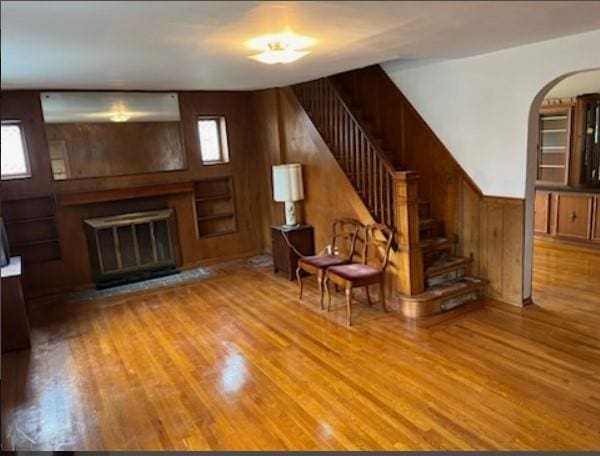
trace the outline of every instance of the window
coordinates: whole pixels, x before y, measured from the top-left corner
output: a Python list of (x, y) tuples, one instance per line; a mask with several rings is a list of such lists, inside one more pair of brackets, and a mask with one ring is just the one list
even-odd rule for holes
[(202, 117), (198, 118), (198, 131), (200, 143), (200, 151), (203, 164), (212, 164), (225, 163), (229, 162), (228, 148), (225, 121), (225, 117)]
[(30, 169), (21, 126), (19, 122), (3, 122), (1, 126), (1, 178), (6, 179), (25, 178), (31, 176)]

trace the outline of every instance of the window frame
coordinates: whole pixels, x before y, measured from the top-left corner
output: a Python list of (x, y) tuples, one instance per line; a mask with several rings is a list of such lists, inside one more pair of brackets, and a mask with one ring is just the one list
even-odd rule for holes
[[(200, 155), (201, 164), (206, 166), (227, 164), (230, 163), (229, 144), (226, 123), (226, 116), (222, 115), (204, 115), (202, 116), (198, 116), (196, 120), (196, 130)], [(202, 154), (202, 144), (199, 125), (200, 121), (215, 121), (217, 129), (217, 133), (219, 141), (219, 158), (216, 160), (204, 160)]]
[(26, 170), (24, 174), (18, 174), (0, 175), (0, 180), (5, 181), (9, 180), (24, 179), (32, 178), (32, 173), (31, 166), (24, 127), (23, 126), (23, 122), (20, 120), (3, 120), (0, 122), (0, 126), (18, 126), (20, 133), (21, 141), (23, 148), (24, 158)]

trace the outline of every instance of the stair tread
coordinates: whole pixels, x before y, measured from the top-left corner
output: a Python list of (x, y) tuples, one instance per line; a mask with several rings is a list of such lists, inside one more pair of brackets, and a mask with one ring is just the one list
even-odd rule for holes
[(421, 240), (420, 242), (420, 246), (422, 250), (434, 250), (451, 246), (457, 242), (456, 236), (447, 236), (445, 237), (433, 237)]
[(435, 260), (429, 265), (425, 269), (425, 276), (430, 277), (455, 270), (466, 266), (473, 262), (472, 258), (455, 256), (453, 255), (445, 255)]

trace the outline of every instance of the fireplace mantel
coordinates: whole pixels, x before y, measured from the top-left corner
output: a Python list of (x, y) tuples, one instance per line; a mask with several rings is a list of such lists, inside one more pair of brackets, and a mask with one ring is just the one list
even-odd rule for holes
[(85, 205), (106, 202), (139, 198), (168, 195), (184, 193), (192, 193), (195, 185), (191, 182), (185, 182), (181, 183), (177, 183), (137, 187), (103, 190), (62, 194), (57, 195), (58, 204), (62, 207)]

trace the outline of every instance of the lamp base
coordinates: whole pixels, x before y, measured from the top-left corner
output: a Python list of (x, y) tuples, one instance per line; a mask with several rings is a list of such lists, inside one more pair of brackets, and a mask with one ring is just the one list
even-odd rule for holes
[(288, 226), (296, 226), (297, 224), (296, 214), (295, 209), (295, 203), (291, 201), (287, 201), (283, 204), (285, 204), (285, 224)]

